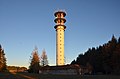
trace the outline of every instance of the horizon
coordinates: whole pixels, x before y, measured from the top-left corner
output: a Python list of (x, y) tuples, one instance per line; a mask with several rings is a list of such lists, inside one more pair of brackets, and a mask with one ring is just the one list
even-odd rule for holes
[(46, 2), (46, 0), (44, 1), (35, 0), (37, 1), (28, 0), (23, 1), (25, 0), (18, 1), (14, 0), (8, 1), (10, 0), (0, 0), (0, 29), (2, 29), (0, 32), (0, 44), (1, 44), (5, 51), (5, 56), (7, 59), (7, 65), (12, 66), (23, 66), (27, 67), (31, 64), (29, 64), (30, 60), (29, 61), (32, 51), (33, 51), (35, 46), (37, 46), (40, 57), (44, 48), (48, 57), (49, 66), (50, 65), (57, 65), (55, 64), (56, 56), (56, 32), (54, 28), (55, 24), (54, 21), (55, 17), (54, 16), (54, 12), (58, 9), (56, 8), (64, 9), (66, 9), (65, 10), (67, 14), (65, 18), (66, 18), (66, 24), (65, 22), (66, 27), (65, 34), (65, 52), (66, 64), (70, 64), (80, 53), (84, 53), (89, 49), (87, 48), (97, 47), (106, 43), (111, 39), (113, 34), (116, 38), (120, 38), (120, 30), (119, 32), (120, 26), (120, 1), (118, 0), (90, 0), (92, 1), (87, 0), (67, 1), (55, 1), (51, 0)]

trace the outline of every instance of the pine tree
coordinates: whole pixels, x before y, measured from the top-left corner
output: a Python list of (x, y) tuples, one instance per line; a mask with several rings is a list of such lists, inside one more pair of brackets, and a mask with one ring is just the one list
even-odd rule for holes
[(120, 45), (120, 38), (119, 36), (118, 42)]
[(44, 49), (41, 56), (41, 66), (47, 66), (48, 64), (48, 62), (46, 52)]
[(40, 59), (38, 54), (38, 50), (36, 46), (34, 50), (32, 53), (31, 60), (29, 68), (29, 72), (32, 73), (39, 73), (40, 63)]
[(4, 50), (3, 51), (1, 44), (0, 46), (0, 72), (2, 72), (7, 70), (6, 61)]
[(71, 63), (72, 64), (76, 64), (75, 58)]

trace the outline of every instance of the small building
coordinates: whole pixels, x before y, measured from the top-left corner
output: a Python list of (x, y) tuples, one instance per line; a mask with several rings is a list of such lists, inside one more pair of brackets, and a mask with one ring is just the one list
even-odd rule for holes
[(45, 74), (57, 74), (70, 75), (81, 75), (87, 73), (86, 70), (87, 72), (87, 68), (80, 66), (76, 64), (74, 65), (67, 65), (53, 66), (49, 66), (41, 67), (40, 69), (40, 73)]

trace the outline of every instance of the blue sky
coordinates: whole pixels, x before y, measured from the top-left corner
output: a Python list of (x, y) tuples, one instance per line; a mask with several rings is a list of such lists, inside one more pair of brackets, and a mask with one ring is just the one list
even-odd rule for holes
[(105, 43), (110, 40), (113, 34), (114, 34), (116, 38), (120, 37), (120, 0), (0, 0), (0, 43), (3, 47), (4, 48), (7, 60), (7, 64), (10, 65), (20, 66), (24, 66), (28, 67), (29, 65), (30, 59), (29, 61), (32, 51), (33, 51), (35, 46), (39, 47), (38, 48), (39, 55), (41, 55), (43, 49), (45, 49), (48, 57), (49, 64), (51, 65), (55, 65), (56, 47), (56, 33), (54, 27), (55, 26), (54, 19), (55, 19), (54, 14), (55, 11), (61, 9), (65, 10), (67, 13), (66, 20), (68, 21), (64, 24), (67, 26), (65, 33), (65, 52), (66, 64), (69, 63), (79, 55), (77, 54), (84, 53), (88, 48), (95, 47), (96, 47)]

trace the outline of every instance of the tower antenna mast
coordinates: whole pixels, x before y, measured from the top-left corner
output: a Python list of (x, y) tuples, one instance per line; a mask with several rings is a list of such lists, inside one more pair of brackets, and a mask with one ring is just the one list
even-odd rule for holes
[(66, 28), (67, 27), (63, 24), (66, 22), (65, 15), (66, 17), (66, 12), (62, 10), (57, 10), (59, 11), (55, 11), (54, 16), (56, 17), (54, 21), (56, 24), (54, 27), (56, 30), (56, 65), (64, 65), (65, 64), (64, 51), (64, 32)]

